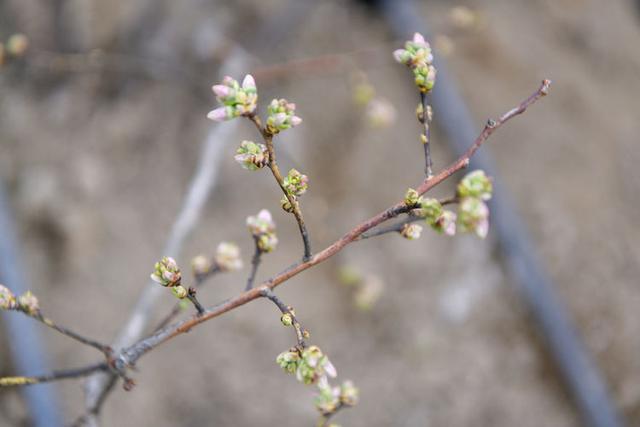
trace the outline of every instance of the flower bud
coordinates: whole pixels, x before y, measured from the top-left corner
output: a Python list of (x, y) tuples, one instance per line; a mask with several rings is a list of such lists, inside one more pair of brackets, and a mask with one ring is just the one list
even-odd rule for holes
[(419, 238), (421, 234), (422, 230), (422, 226), (412, 223), (414, 224), (405, 224), (400, 232), (401, 236), (409, 240), (415, 240)]
[(253, 236), (257, 236), (268, 233), (272, 233), (276, 230), (275, 224), (273, 221), (272, 216), (268, 210), (264, 209), (256, 215), (247, 217), (246, 223), (250, 231)]
[(188, 295), (188, 292), (186, 288), (180, 285), (178, 285), (171, 288), (172, 292), (177, 298), (182, 300), (183, 299)]
[(461, 200), (458, 208), (457, 225), (461, 232), (475, 232), (480, 238), (485, 238), (488, 232), (489, 222), (488, 223), (489, 214), (489, 210), (485, 203), (481, 199), (473, 197), (466, 197)]
[(277, 364), (288, 373), (292, 374), (296, 372), (299, 364), (301, 360), (299, 353), (295, 350), (289, 350), (278, 355), (276, 359)]
[(284, 313), (281, 317), (281, 321), (284, 326), (288, 327), (293, 325), (293, 316), (289, 313)]
[(20, 296), (17, 301), (18, 308), (28, 314), (32, 315), (36, 314), (39, 310), (39, 301), (31, 291), (27, 291), (27, 292)]
[(6, 287), (0, 284), (0, 310), (13, 310), (17, 308), (15, 297), (11, 291)]
[(212, 89), (222, 107), (210, 111), (207, 117), (212, 120), (217, 121), (223, 121), (232, 119), (239, 116), (249, 116), (253, 115), (257, 106), (257, 102), (258, 96), (255, 81), (251, 75), (246, 75), (243, 81), (242, 86), (234, 79), (228, 76), (224, 78), (221, 84), (214, 85)]
[(359, 395), (359, 391), (357, 387), (355, 387), (352, 381), (344, 381), (340, 387), (340, 400), (342, 404), (349, 406), (355, 406), (358, 402)]
[(455, 235), (456, 231), (456, 221), (457, 215), (451, 211), (445, 210), (432, 225), (432, 228), (441, 233), (451, 236)]
[(421, 217), (425, 218), (427, 224), (431, 225), (436, 222), (442, 213), (443, 209), (441, 203), (437, 199), (431, 198), (426, 198), (421, 201), (420, 205), (420, 209), (418, 213)]
[(257, 144), (252, 141), (247, 141), (243, 141), (238, 149), (234, 158), (242, 167), (248, 170), (256, 170), (265, 166), (268, 162), (268, 154), (266, 146), (263, 144)]
[(13, 34), (8, 40), (6, 44), (6, 52), (15, 57), (19, 57), (24, 55), (29, 45), (29, 41), (27, 37), (23, 34)]
[(318, 394), (314, 398), (314, 403), (318, 411), (323, 414), (330, 414), (336, 411), (340, 402), (340, 387), (331, 387), (327, 381), (326, 377), (322, 377), (318, 383)]
[(396, 111), (394, 106), (388, 100), (381, 98), (376, 98), (369, 103), (366, 110), (366, 115), (370, 125), (376, 128), (385, 128), (390, 126), (396, 121)]
[(240, 250), (236, 244), (229, 242), (221, 242), (218, 246), (216, 251), (215, 260), (216, 264), (221, 271), (229, 272), (241, 269), (243, 265), (240, 255)]
[(191, 267), (194, 275), (199, 276), (205, 275), (209, 273), (212, 267), (212, 263), (210, 259), (203, 255), (198, 255), (192, 259), (191, 263)]
[(430, 45), (426, 42), (421, 34), (416, 33), (412, 40), (405, 42), (405, 48), (396, 50), (393, 54), (396, 61), (407, 66), (413, 70), (415, 82), (421, 92), (427, 92), (431, 90), (435, 84), (436, 70), (432, 65), (433, 57)]
[(283, 181), (283, 186), (288, 193), (294, 196), (300, 196), (306, 192), (308, 188), (308, 177), (302, 174), (295, 169), (291, 169), (286, 176)]
[(297, 379), (305, 384), (309, 384), (316, 383), (318, 380), (326, 375), (330, 377), (335, 377), (337, 374), (335, 368), (326, 355), (323, 354), (319, 347), (315, 346), (311, 346), (303, 350), (301, 357), (301, 360), (298, 364), (296, 375)]
[(296, 107), (294, 103), (290, 103), (285, 99), (273, 99), (267, 109), (268, 117), (266, 121), (266, 130), (273, 135), (274, 135), (282, 131), (298, 125), (302, 122), (301, 118), (295, 115), (295, 111)]
[(421, 203), (422, 199), (418, 192), (414, 189), (413, 188), (409, 188), (406, 193), (405, 195), (404, 202), (408, 207), (413, 207)]
[(181, 272), (175, 260), (170, 257), (163, 257), (161, 261), (156, 263), (154, 271), (150, 276), (152, 280), (164, 286), (169, 286), (171, 287), (180, 284), (181, 280)]
[(471, 197), (475, 197), (485, 201), (490, 200), (492, 195), (492, 182), (490, 178), (486, 176), (485, 172), (482, 170), (476, 170), (467, 174), (459, 183), (457, 187), (457, 194), (459, 198)]
[(280, 201), (281, 206), (284, 211), (290, 213), (292, 213), (294, 210), (293, 205), (291, 204), (286, 196), (283, 196)]
[(268, 253), (273, 252), (276, 248), (278, 243), (278, 239), (275, 233), (267, 233), (259, 236), (257, 242), (258, 247), (262, 253)]

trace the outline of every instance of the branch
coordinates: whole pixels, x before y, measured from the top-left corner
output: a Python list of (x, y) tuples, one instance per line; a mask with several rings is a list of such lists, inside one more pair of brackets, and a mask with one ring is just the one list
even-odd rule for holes
[(81, 343), (92, 347), (100, 351), (108, 357), (112, 352), (112, 348), (109, 346), (85, 337), (57, 324), (50, 319), (43, 316), (39, 309), (35, 313), (30, 313), (23, 311), (26, 315), (34, 319), (64, 335), (69, 337)]
[(256, 274), (260, 264), (261, 260), (262, 251), (258, 243), (258, 237), (254, 236), (255, 247), (255, 251), (252, 260), (251, 264), (252, 266), (250, 274), (248, 278), (246, 288), (245, 286), (245, 291), (252, 289), (255, 280)]
[(261, 296), (267, 298), (271, 301), (278, 307), (282, 314), (290, 316), (291, 320), (291, 324), (294, 328), (296, 335), (297, 344), (301, 351), (306, 347), (305, 338), (308, 338), (308, 332), (303, 328), (295, 315), (292, 307), (288, 306), (281, 300), (275, 295), (271, 289), (265, 288), (261, 291)]
[(55, 371), (49, 374), (30, 377), (21, 376), (5, 377), (0, 378), (0, 387), (31, 385), (60, 380), (84, 377), (98, 371), (107, 371), (109, 368), (106, 362), (102, 362), (84, 367), (73, 369)]
[(430, 123), (431, 119), (430, 108), (428, 104), (426, 92), (420, 91), (421, 112), (417, 117), (424, 127), (422, 137), (425, 159), (425, 172), (428, 179), (433, 175), (432, 170), (432, 160), (430, 150)]
[[(298, 262), (270, 279), (262, 283), (259, 287), (249, 290), (206, 310), (202, 316), (194, 316), (172, 325), (168, 326), (122, 351), (122, 358), (132, 365), (143, 355), (176, 336), (189, 331), (196, 326), (263, 296), (266, 291), (271, 290), (300, 273), (326, 260), (340, 251), (351, 242), (358, 240), (361, 235), (369, 230), (386, 221), (408, 211), (408, 207), (401, 201), (356, 226), (332, 244), (306, 261)], [(522, 113), (537, 100), (548, 93), (550, 81), (545, 79), (539, 88), (531, 96), (514, 108), (503, 115), (497, 120), (489, 120), (480, 134), (466, 152), (450, 165), (433, 177), (425, 179), (417, 189), (418, 193), (423, 194), (439, 184), (456, 172), (468, 166), (470, 158), (488, 138), (493, 132), (512, 118)]]

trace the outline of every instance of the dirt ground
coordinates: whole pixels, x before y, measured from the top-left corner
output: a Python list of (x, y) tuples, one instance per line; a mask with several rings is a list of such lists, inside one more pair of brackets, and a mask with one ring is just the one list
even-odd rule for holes
[[(294, 165), (310, 177), (310, 191), (301, 199), (315, 250), (323, 248), (357, 223), (393, 203), (422, 178), (422, 161), (414, 112), (416, 100), (408, 72), (392, 62), (391, 52), (400, 41), (392, 41), (385, 23), (359, 5), (341, 1), (316, 2), (307, 14), (272, 30), (290, 32), (285, 41), (263, 50), (254, 29), (277, 13), (285, 14), (286, 0), (225, 2), (185, 0), (150, 9), (144, 1), (62, 1), (58, 21), (51, 19), (53, 6), (33, 0), (12, 0), (2, 3), (3, 38), (16, 30), (30, 35), (34, 56), (0, 73), (0, 175), (9, 188), (30, 283), (50, 317), (103, 341), (113, 340), (145, 284), (180, 205), (210, 123), (205, 117), (215, 100), (208, 87), (220, 78), (218, 67), (236, 41), (253, 57), (248, 70), (256, 73), (262, 105), (275, 96), (294, 100), (305, 123), (281, 141), (283, 169)], [(610, 386), (613, 399), (630, 426), (640, 425), (640, 264), (640, 168), (638, 101), (640, 94), (640, 20), (632, 1), (545, 0), (527, 1), (461, 1), (474, 13), (470, 23), (452, 13), (452, 2), (424, 1), (421, 10), (437, 35), (436, 54), (445, 55), (478, 124), (507, 110), (534, 90), (543, 77), (554, 80), (552, 94), (496, 133), (488, 147), (527, 224), (558, 291)], [(469, 235), (449, 238), (427, 231), (413, 243), (393, 235), (355, 244), (325, 263), (294, 278), (277, 291), (311, 331), (311, 339), (330, 355), (342, 379), (352, 379), (361, 389), (361, 404), (335, 417), (342, 426), (412, 426), (573, 427), (582, 423), (496, 253), (494, 236), (483, 241)], [(311, 426), (315, 419), (311, 390), (283, 373), (274, 362), (277, 354), (294, 344), (273, 306), (260, 300), (236, 310), (154, 351), (139, 362), (134, 391), (115, 390), (103, 409), (104, 426)], [(198, 253), (211, 253), (220, 240), (233, 240), (242, 247), (245, 270), (216, 277), (200, 294), (207, 305), (235, 295), (243, 287), (253, 246), (243, 221), (263, 207), (273, 211), (281, 244), (262, 266), (258, 277), (269, 278), (300, 256), (300, 240), (292, 218), (279, 209), (279, 192), (267, 171), (248, 173), (232, 160), (237, 140), (258, 138), (247, 122), (227, 146), (219, 180), (198, 227), (178, 260), (184, 266)], [(396, 105), (398, 119), (391, 128), (373, 129), (352, 102), (353, 70), (363, 70), (378, 93)], [(339, 283), (336, 271), (348, 264), (384, 282), (383, 294), (370, 311), (355, 309), (352, 291)], [(43, 330), (52, 365), (63, 369), (94, 361), (96, 353)], [(321, 62), (315, 69), (259, 78), (266, 65), (336, 53), (349, 53), (337, 68)], [(16, 388), (0, 391), (0, 425), (28, 425), (24, 404)], [(66, 419), (72, 421), (83, 409), (82, 382), (69, 380), (56, 386)], [(82, 59), (77, 63), (56, 62), (46, 51), (87, 52), (97, 47), (112, 55), (113, 63)], [(452, 159), (443, 136), (435, 129), (434, 146), (436, 169)], [(6, 339), (0, 334), (0, 375), (12, 373)], [(169, 294), (156, 309), (158, 320), (174, 302)], [(435, 192), (445, 196), (452, 185)]]

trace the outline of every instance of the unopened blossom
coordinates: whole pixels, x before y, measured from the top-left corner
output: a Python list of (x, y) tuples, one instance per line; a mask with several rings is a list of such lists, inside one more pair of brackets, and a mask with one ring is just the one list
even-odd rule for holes
[(344, 381), (340, 387), (340, 402), (345, 405), (350, 406), (354, 406), (358, 403), (359, 395), (359, 389), (354, 385), (352, 381)]
[(170, 257), (163, 257), (160, 261), (155, 263), (154, 271), (150, 276), (152, 280), (166, 287), (171, 287), (180, 284), (181, 280), (181, 272), (175, 260)]
[(403, 237), (409, 240), (415, 240), (419, 238), (421, 234), (422, 230), (422, 226), (413, 223), (411, 224), (404, 224), (404, 225), (401, 230), (400, 233)]
[(323, 414), (330, 414), (336, 411), (340, 403), (340, 392), (341, 390), (339, 386), (332, 387), (325, 376), (318, 381), (318, 393), (314, 398), (314, 403), (318, 411)]
[(191, 267), (194, 275), (199, 276), (205, 275), (209, 273), (213, 265), (211, 259), (204, 255), (198, 255), (192, 259), (191, 263)]
[(441, 215), (443, 210), (441, 203), (437, 199), (431, 198), (426, 198), (420, 201), (420, 208), (418, 214), (426, 220), (427, 224), (431, 225), (436, 222)]
[(256, 143), (252, 141), (243, 140), (240, 146), (237, 150), (234, 159), (245, 169), (254, 171), (263, 167), (268, 163), (268, 157), (266, 145)]
[(256, 215), (247, 217), (246, 223), (252, 235), (258, 236), (262, 234), (274, 232), (276, 227), (271, 214), (268, 210), (263, 209)]
[(485, 201), (490, 200), (492, 196), (492, 180), (487, 176), (483, 170), (476, 170), (467, 174), (459, 183), (457, 187), (457, 194), (459, 198), (471, 197), (475, 197)]
[(488, 233), (489, 223), (489, 210), (486, 204), (481, 199), (473, 197), (466, 197), (461, 200), (458, 208), (457, 225), (460, 232), (473, 232), (481, 238), (485, 238)]
[(229, 271), (235, 271), (241, 269), (243, 265), (240, 255), (240, 249), (236, 244), (229, 242), (221, 242), (216, 249), (215, 260), (217, 267), (222, 271), (228, 272)]
[(172, 292), (177, 298), (182, 300), (183, 299), (188, 295), (188, 292), (186, 288), (180, 285), (178, 285), (171, 288)]
[(273, 99), (267, 109), (268, 117), (266, 121), (266, 130), (270, 133), (275, 135), (281, 131), (297, 126), (302, 122), (301, 118), (295, 115), (296, 105), (287, 101), (286, 99)]
[(39, 310), (39, 302), (37, 298), (31, 291), (28, 291), (19, 297), (18, 296), (17, 302), (18, 308), (22, 311), (31, 315), (36, 314)]
[(284, 313), (281, 317), (281, 322), (283, 325), (288, 327), (293, 325), (294, 319), (293, 321), (293, 317), (291, 313), (287, 312), (288, 313)]
[(456, 231), (456, 222), (457, 216), (453, 211), (444, 210), (442, 213), (432, 225), (432, 228), (441, 233), (451, 236), (455, 235)]
[(414, 189), (413, 188), (409, 188), (406, 193), (405, 195), (404, 202), (408, 207), (413, 207), (421, 203), (422, 199), (418, 192)]
[(258, 96), (254, 78), (250, 75), (246, 75), (241, 85), (234, 79), (229, 76), (225, 77), (221, 84), (214, 85), (212, 89), (216, 96), (221, 106), (208, 113), (208, 118), (215, 121), (226, 121), (241, 116), (250, 116), (254, 114), (257, 104)]
[(293, 206), (286, 196), (283, 196), (280, 201), (280, 204), (282, 208), (285, 212), (292, 213), (294, 210)]
[(295, 169), (291, 169), (288, 173), (286, 177), (284, 178), (283, 185), (286, 191), (290, 194), (297, 197), (300, 196), (306, 192), (308, 188), (308, 177)]
[(5, 310), (14, 310), (17, 306), (14, 294), (6, 287), (0, 284), (0, 309)]
[(278, 239), (275, 233), (266, 233), (261, 235), (257, 239), (257, 244), (260, 251), (264, 253), (268, 253), (273, 252), (276, 248), (278, 243)]
[(320, 378), (325, 376), (334, 377), (337, 375), (335, 368), (326, 355), (325, 356), (318, 346), (311, 346), (303, 350), (301, 358), (296, 371), (296, 375), (297, 379), (305, 384), (309, 384), (316, 383)]
[(286, 372), (292, 374), (296, 372), (301, 359), (300, 355), (296, 349), (292, 349), (278, 355), (276, 359), (277, 364)]
[(372, 127), (379, 128), (386, 128), (392, 125), (396, 119), (396, 110), (392, 103), (383, 98), (374, 98), (367, 106), (365, 115)]

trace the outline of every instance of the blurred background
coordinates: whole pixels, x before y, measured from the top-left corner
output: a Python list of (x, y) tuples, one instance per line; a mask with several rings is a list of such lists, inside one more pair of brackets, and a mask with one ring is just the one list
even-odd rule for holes
[[(294, 166), (310, 177), (310, 189), (301, 201), (315, 251), (325, 247), (358, 222), (386, 208), (423, 179), (423, 160), (414, 110), (418, 101), (409, 71), (394, 62), (391, 53), (419, 27), (392, 32), (388, 12), (360, 1), (72, 0), (7, 0), (0, 2), (0, 38), (6, 42), (15, 32), (27, 35), (28, 47), (19, 58), (5, 51), (0, 76), (0, 176), (8, 196), (2, 208), (13, 214), (25, 279), (50, 317), (100, 341), (112, 342), (132, 310), (165, 243), (207, 139), (217, 125), (205, 118), (217, 102), (209, 87), (231, 71), (238, 80), (249, 71), (256, 77), (262, 111), (273, 96), (294, 100), (304, 123), (277, 140), (282, 170)], [(635, 3), (629, 0), (431, 1), (418, 2), (415, 14), (429, 27), (435, 55), (448, 63), (447, 72), (466, 102), (479, 131), (488, 117), (497, 117), (534, 91), (544, 77), (555, 82), (550, 95), (498, 131), (482, 150), (491, 155), (518, 214), (530, 231), (531, 243), (553, 282), (555, 291), (607, 385), (614, 406), (629, 426), (640, 425), (640, 265), (640, 168), (638, 104), (640, 97), (640, 22)], [(322, 265), (301, 274), (277, 290), (335, 364), (341, 379), (352, 379), (361, 390), (361, 404), (336, 416), (336, 422), (346, 426), (572, 426), (586, 425), (531, 312), (508, 273), (493, 225), (486, 241), (467, 234), (450, 238), (426, 230), (417, 242), (387, 235), (351, 246)], [(314, 425), (313, 391), (281, 372), (274, 358), (293, 344), (292, 334), (281, 326), (276, 308), (259, 300), (196, 329), (142, 358), (134, 375), (139, 386), (127, 393), (118, 387), (103, 407), (102, 425), (213, 426)], [(301, 257), (301, 244), (294, 219), (279, 208), (280, 194), (268, 171), (248, 172), (232, 160), (241, 139), (259, 139), (250, 123), (240, 122), (222, 141), (215, 183), (195, 232), (187, 239), (177, 262), (185, 267), (196, 254), (212, 254), (219, 241), (235, 241), (241, 248), (246, 267), (240, 272), (216, 276), (198, 295), (208, 306), (243, 290), (253, 247), (244, 219), (265, 207), (273, 212), (281, 244), (276, 252), (266, 256), (257, 277), (266, 279)], [(69, 368), (97, 361), (96, 352), (36, 326), (49, 367)], [(0, 426), (32, 426), (32, 415), (19, 388), (0, 388)], [(56, 382), (51, 392), (66, 424), (84, 412), (82, 381)], [(436, 105), (432, 153), (436, 171), (454, 158), (441, 122)], [(17, 362), (7, 330), (11, 313), (0, 320), (0, 376), (15, 374)], [(167, 292), (154, 308), (154, 324), (171, 308), (174, 299)], [(433, 193), (438, 196), (450, 195), (459, 176)], [(345, 272), (358, 277), (357, 284), (344, 285)]]

